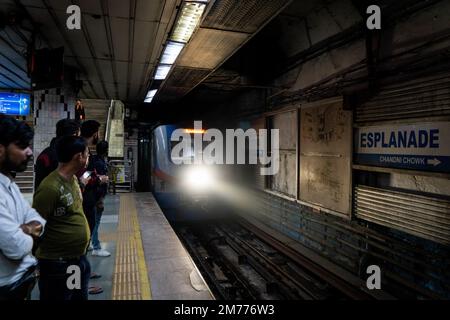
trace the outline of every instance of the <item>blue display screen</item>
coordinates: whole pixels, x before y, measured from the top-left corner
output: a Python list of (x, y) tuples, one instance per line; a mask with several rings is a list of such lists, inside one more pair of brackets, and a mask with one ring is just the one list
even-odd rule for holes
[(0, 92), (0, 113), (8, 115), (15, 115), (24, 116), (29, 115), (30, 111), (30, 95), (28, 94), (22, 93)]

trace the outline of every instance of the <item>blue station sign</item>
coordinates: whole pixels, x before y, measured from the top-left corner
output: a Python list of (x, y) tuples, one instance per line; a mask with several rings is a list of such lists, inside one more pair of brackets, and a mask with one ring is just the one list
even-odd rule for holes
[(410, 169), (423, 171), (450, 172), (450, 122), (432, 122), (426, 123), (410, 125), (397, 125), (364, 127), (356, 129), (355, 134), (355, 155), (354, 159), (355, 163), (360, 164), (388, 167)]

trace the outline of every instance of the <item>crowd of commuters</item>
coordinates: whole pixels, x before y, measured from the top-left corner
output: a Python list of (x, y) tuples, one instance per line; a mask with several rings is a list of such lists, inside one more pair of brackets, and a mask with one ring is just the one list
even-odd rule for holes
[[(31, 144), (33, 137), (33, 131), (26, 123), (0, 114), (0, 300), (19, 300), (30, 299), (31, 292), (38, 281), (40, 300), (87, 300), (89, 295), (103, 292), (101, 287), (88, 285), (91, 280), (102, 276), (92, 271), (87, 256), (90, 249), (93, 256), (107, 257), (111, 254), (102, 248), (98, 236), (100, 221), (104, 208), (104, 199), (107, 193), (108, 174), (107, 157), (109, 144), (105, 141), (99, 141), (99, 123), (94, 120), (84, 120), (84, 115), (78, 119), (61, 119), (56, 126), (56, 136), (37, 158), (35, 165), (35, 188), (32, 205), (24, 198), (14, 180), (15, 173), (25, 171), (32, 156)], [(70, 285), (69, 278), (72, 274), (80, 276)], [(96, 150), (96, 154), (92, 155), (91, 150)]]

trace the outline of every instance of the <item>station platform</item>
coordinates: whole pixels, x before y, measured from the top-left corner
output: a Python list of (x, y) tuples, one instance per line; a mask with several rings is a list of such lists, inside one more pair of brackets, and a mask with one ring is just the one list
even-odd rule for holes
[[(108, 195), (105, 200), (105, 210), (102, 217), (99, 233), (102, 248), (112, 253), (110, 257), (99, 257), (88, 254), (92, 272), (100, 274), (102, 278), (90, 280), (90, 286), (99, 286), (103, 287), (103, 293), (88, 296), (90, 300), (207, 300), (214, 299), (193, 261), (173, 230), (151, 193), (124, 193), (116, 195)], [(32, 294), (32, 300), (40, 299), (37, 284)], [(30, 194), (27, 199), (31, 200)]]

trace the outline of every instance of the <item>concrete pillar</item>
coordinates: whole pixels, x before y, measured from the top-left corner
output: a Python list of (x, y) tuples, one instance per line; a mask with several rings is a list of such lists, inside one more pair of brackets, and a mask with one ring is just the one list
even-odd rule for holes
[(54, 88), (34, 91), (34, 130), (35, 132), (33, 150), (35, 160), (39, 154), (49, 145), (52, 138), (56, 136), (56, 124), (60, 119), (67, 118), (74, 118), (74, 112), (76, 95), (74, 89), (68, 87), (64, 88)]

